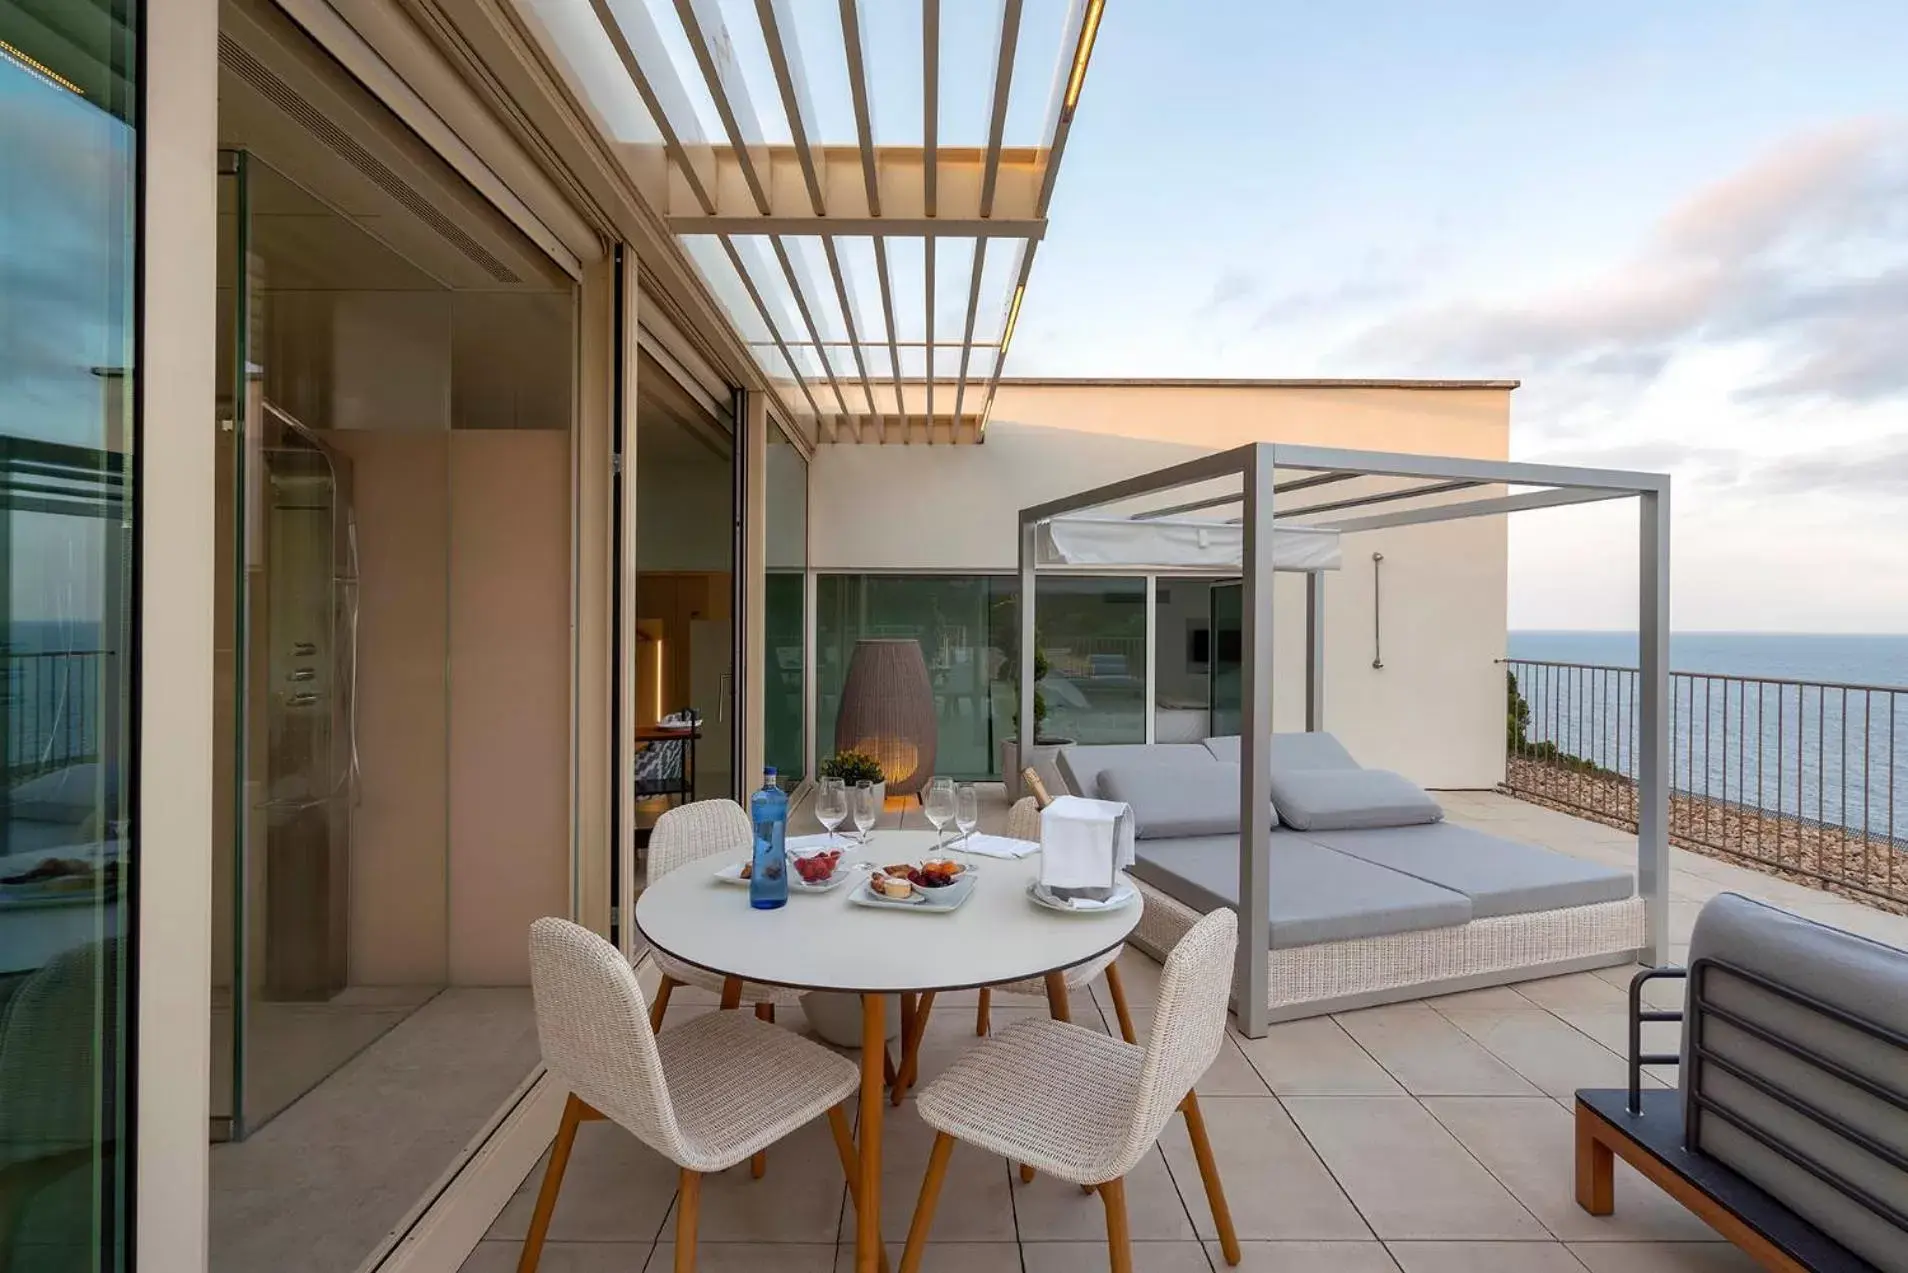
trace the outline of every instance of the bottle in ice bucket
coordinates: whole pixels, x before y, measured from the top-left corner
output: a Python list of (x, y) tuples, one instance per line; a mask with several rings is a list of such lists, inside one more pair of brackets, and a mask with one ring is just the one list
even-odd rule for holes
[(764, 786), (752, 796), (750, 808), (753, 831), (753, 852), (750, 882), (750, 904), (757, 909), (774, 909), (787, 904), (788, 890), (785, 838), (788, 809), (787, 797), (779, 788), (775, 768), (767, 767), (764, 771)]

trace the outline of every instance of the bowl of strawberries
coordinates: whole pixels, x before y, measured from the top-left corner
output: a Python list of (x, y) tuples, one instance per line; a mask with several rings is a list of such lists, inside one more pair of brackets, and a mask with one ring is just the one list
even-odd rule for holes
[(802, 851), (792, 850), (787, 855), (795, 877), (791, 881), (792, 886), (820, 890), (831, 888), (840, 881), (839, 866), (843, 853), (842, 848), (822, 848)]

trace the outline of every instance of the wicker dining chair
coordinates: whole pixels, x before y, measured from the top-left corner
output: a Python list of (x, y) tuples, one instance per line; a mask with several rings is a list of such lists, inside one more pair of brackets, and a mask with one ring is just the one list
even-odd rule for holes
[[(1065, 970), (1063, 976), (1068, 991), (1090, 986), (1094, 979), (1104, 974), (1113, 1002), (1122, 1037), (1129, 1043), (1137, 1042), (1117, 960), (1124, 945)], [(979, 990), (976, 1013), (975, 1034), (983, 1037), (989, 1032), (993, 991), (1027, 995), (1048, 995), (1045, 979), (1036, 977)], [(1012, 838), (1038, 842), (1041, 837), (1040, 810), (1047, 802), (1030, 795), (1018, 801), (1009, 809), (1007, 835)], [(1054, 1005), (1049, 1006), (1064, 1020), (1070, 1018), (1070, 1010), (1066, 1004)], [(1029, 769), (1029, 781), (1037, 777)]]
[(1144, 1048), (1048, 1018), (1018, 1023), (972, 1048), (918, 1095), (919, 1117), (937, 1131), (908, 1237), (900, 1273), (913, 1273), (919, 1266), (953, 1144), (957, 1139), (1098, 1192), (1105, 1209), (1111, 1267), (1114, 1273), (1130, 1273), (1132, 1265), (1123, 1179), (1150, 1152), (1175, 1110), (1183, 1114), (1225, 1258), (1237, 1265), (1241, 1253), (1193, 1086), (1216, 1059), (1224, 1039), (1237, 939), (1237, 917), (1223, 907), (1202, 918), (1179, 943), (1165, 962), (1156, 1014)]
[[(747, 813), (733, 800), (711, 799), (678, 806), (661, 815), (652, 832), (649, 848), (649, 871), (652, 882), (708, 857), (752, 845), (753, 829)], [(725, 978), (653, 949), (649, 953), (662, 976), (651, 1011), (651, 1029), (660, 1030), (674, 988), (684, 984), (720, 994)], [(749, 982), (743, 984), (741, 1002), (754, 1004), (757, 1017), (773, 1022), (775, 1006), (800, 1004), (800, 991)]]
[(539, 1042), (546, 1071), (570, 1089), (518, 1264), (519, 1273), (536, 1270), (580, 1122), (610, 1119), (680, 1167), (675, 1266), (679, 1273), (695, 1268), (701, 1177), (745, 1161), (821, 1115), (827, 1116), (852, 1196), (859, 1196), (857, 1154), (848, 1120), (848, 1103), (860, 1087), (856, 1064), (807, 1039), (736, 1012), (706, 1013), (659, 1034), (652, 1029), (640, 985), (629, 965), (609, 942), (570, 921), (547, 917), (532, 923), (529, 941), (532, 987)]

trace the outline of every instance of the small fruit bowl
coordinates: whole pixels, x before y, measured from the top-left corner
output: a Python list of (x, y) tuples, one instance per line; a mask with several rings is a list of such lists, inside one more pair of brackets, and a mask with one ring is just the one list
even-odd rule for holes
[(791, 884), (812, 889), (827, 889), (839, 882), (839, 868), (843, 852), (842, 848), (821, 848), (808, 850), (791, 850), (787, 854), (792, 874)]

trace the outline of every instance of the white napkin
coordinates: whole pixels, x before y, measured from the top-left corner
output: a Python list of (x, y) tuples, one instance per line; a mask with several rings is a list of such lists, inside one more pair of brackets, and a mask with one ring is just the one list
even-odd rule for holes
[(848, 832), (841, 832), (831, 836), (826, 833), (807, 834), (785, 838), (785, 851), (808, 851), (836, 847), (844, 850), (853, 847), (853, 838)]
[(1042, 811), (1042, 860), (1040, 881), (1049, 891), (1068, 889), (1109, 889), (1115, 882), (1116, 873), (1131, 866), (1134, 860), (1134, 821), (1128, 805), (1067, 795), (1057, 798)]
[(954, 846), (959, 852), (994, 858), (1017, 860), (1040, 850), (1040, 845), (1036, 842), (989, 834), (975, 833), (957, 842)]

